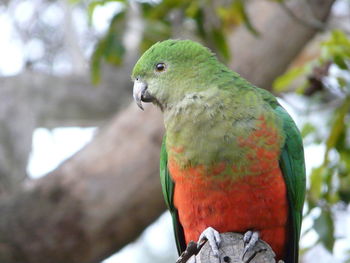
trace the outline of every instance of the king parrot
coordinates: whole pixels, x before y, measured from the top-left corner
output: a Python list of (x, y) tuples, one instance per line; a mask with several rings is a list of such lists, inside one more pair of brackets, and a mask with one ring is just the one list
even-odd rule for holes
[(220, 62), (210, 50), (198, 43), (188, 40), (167, 40), (155, 44), (146, 51), (137, 62), (132, 73), (134, 84), (133, 96), (141, 109), (143, 102), (151, 102), (158, 106), (163, 113), (166, 131), (161, 149), (160, 172), (162, 188), (166, 203), (172, 215), (178, 252), (184, 251), (189, 241), (204, 238), (200, 233), (210, 230), (205, 237), (216, 244), (218, 249), (220, 242), (217, 232), (243, 232), (249, 243), (252, 236), (256, 233), (272, 247), (278, 259), (282, 259), (287, 263), (296, 263), (298, 259), (298, 247), (302, 218), (302, 211), (305, 193), (305, 168), (302, 142), (300, 134), (293, 120), (272, 94), (251, 84)]

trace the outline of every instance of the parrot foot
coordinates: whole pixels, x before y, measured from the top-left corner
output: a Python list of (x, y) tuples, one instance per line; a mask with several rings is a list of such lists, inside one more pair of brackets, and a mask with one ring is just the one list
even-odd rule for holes
[(198, 246), (199, 247), (206, 241), (208, 241), (211, 248), (214, 256), (220, 258), (219, 255), (220, 257), (219, 247), (221, 242), (221, 238), (219, 232), (214, 229), (215, 228), (209, 227), (202, 232), (199, 238), (197, 247)]
[(248, 231), (244, 234), (243, 238), (244, 244), (244, 248), (242, 258), (242, 261), (246, 253), (254, 247), (259, 239), (259, 232), (255, 231)]

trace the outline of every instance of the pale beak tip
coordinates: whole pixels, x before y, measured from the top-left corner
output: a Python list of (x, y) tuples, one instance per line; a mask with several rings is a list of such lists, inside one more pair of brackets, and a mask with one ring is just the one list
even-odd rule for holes
[(134, 99), (138, 107), (142, 110), (144, 110), (141, 99), (141, 92), (137, 92), (133, 94)]
[(147, 85), (143, 82), (137, 79), (134, 82), (133, 93), (133, 97), (136, 103), (141, 110), (145, 110), (144, 109), (142, 105), (142, 95), (146, 89), (147, 87)]

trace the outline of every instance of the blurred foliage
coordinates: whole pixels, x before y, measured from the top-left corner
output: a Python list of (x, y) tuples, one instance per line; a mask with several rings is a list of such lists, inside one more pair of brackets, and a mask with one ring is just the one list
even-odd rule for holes
[[(202, 42), (207, 46), (216, 51), (221, 60), (228, 61), (230, 58), (230, 54), (227, 39), (227, 32), (242, 22), (253, 34), (258, 35), (258, 33), (252, 24), (246, 11), (246, 1), (240, 0), (224, 1), (196, 0), (192, 1), (182, 0), (164, 0), (162, 1), (136, 1), (140, 7), (144, 26), (142, 40), (140, 44), (140, 51), (142, 52), (148, 49), (155, 42), (167, 39), (171, 37), (178, 37), (178, 30), (185, 36), (184, 32), (188, 32), (187, 36)], [(119, 2), (125, 7), (113, 18), (109, 29), (105, 36), (97, 43), (91, 62), (92, 78), (94, 83), (98, 83), (100, 79), (100, 72), (101, 62), (104, 61), (117, 66), (121, 64), (123, 60), (124, 50), (122, 38), (125, 29), (126, 19), (125, 13), (135, 4), (128, 1), (118, 0), (94, 0), (89, 2), (88, 13), (90, 20), (96, 8), (97, 7), (112, 2)], [(80, 0), (70, 0), (74, 3)]]
[(114, 16), (112, 20), (108, 31), (105, 36), (100, 39), (95, 48), (94, 52), (91, 57), (91, 74), (93, 83), (99, 83), (100, 79), (101, 62), (104, 60), (109, 63), (113, 65), (119, 65), (122, 63), (122, 59), (125, 52), (125, 49), (122, 43), (122, 36), (126, 27), (125, 22), (125, 9), (124, 9)]
[[(301, 77), (310, 76), (304, 83), (304, 84), (297, 88), (297, 92), (303, 94), (306, 92), (306, 87), (310, 88), (310, 78), (315, 78), (322, 82), (321, 78), (326, 77), (328, 73), (329, 65), (334, 64), (340, 70), (349, 71), (350, 49), (350, 41), (344, 32), (337, 30), (333, 30), (328, 40), (322, 42), (320, 46), (320, 54), (317, 59), (298, 67), (293, 67), (274, 81), (274, 90), (278, 92), (287, 91), (289, 87)], [(348, 93), (350, 89), (348, 85), (347, 80), (342, 77), (337, 77), (336, 80), (340, 89), (343, 89), (343, 92)]]
[(323, 41), (320, 46), (320, 53), (318, 58), (299, 67), (292, 68), (274, 81), (274, 89), (279, 92), (288, 90), (293, 83), (300, 83), (300, 78), (303, 80), (301, 85), (294, 87), (300, 93), (308, 96), (311, 103), (316, 104), (318, 109), (322, 108), (328, 112), (324, 117), (323, 121), (326, 126), (320, 128), (324, 130), (325, 136), (317, 136), (321, 123), (316, 123), (306, 122), (302, 128), (301, 132), (304, 138), (313, 138), (309, 143), (325, 145), (325, 151), (323, 156), (323, 160), (320, 166), (314, 168), (309, 176), (310, 182), (307, 198), (307, 206), (306, 214), (310, 214), (315, 209), (321, 208), (321, 212), (318, 217), (314, 219), (313, 229), (317, 232), (318, 238), (317, 243), (322, 243), (326, 249), (332, 253), (335, 242), (337, 238), (334, 234), (334, 220), (336, 211), (341, 207), (347, 207), (350, 201), (350, 108), (350, 74), (349, 70), (350, 62), (350, 39), (344, 32), (337, 30), (333, 30), (326, 41)]

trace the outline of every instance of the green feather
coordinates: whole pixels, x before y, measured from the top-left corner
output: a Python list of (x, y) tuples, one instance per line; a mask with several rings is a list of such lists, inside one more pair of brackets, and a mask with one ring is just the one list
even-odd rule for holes
[(257, 91), (261, 94), (263, 98), (274, 110), (277, 116), (282, 120), (283, 126), (283, 131), (285, 135), (285, 142), (281, 150), (279, 163), (286, 185), (289, 204), (289, 209), (290, 213), (289, 217), (292, 227), (290, 230), (290, 238), (288, 242), (288, 247), (286, 263), (297, 263), (298, 261), (300, 235), (302, 219), (302, 213), (305, 196), (306, 178), (305, 169), (304, 154), (301, 134), (293, 120), (285, 109), (281, 107), (274, 96), (269, 92), (263, 89), (257, 88)]
[(166, 138), (164, 135), (160, 156), (160, 176), (163, 195), (167, 206), (171, 214), (172, 219), (177, 249), (179, 254), (186, 249), (186, 245), (183, 228), (179, 221), (178, 211), (174, 206), (173, 202), (174, 188), (175, 185), (171, 178), (167, 165), (167, 161), (168, 159), (165, 144)]
[(274, 108), (276, 113), (283, 121), (283, 129), (286, 135), (285, 143), (282, 149), (279, 163), (286, 183), (289, 202), (290, 219), (292, 226), (290, 230), (290, 237), (288, 247), (286, 263), (292, 262), (290, 263), (298, 262), (298, 258), (299, 242), (302, 218), (302, 212), (305, 195), (305, 171), (304, 156), (301, 136), (294, 122), (287, 112), (280, 106)]

